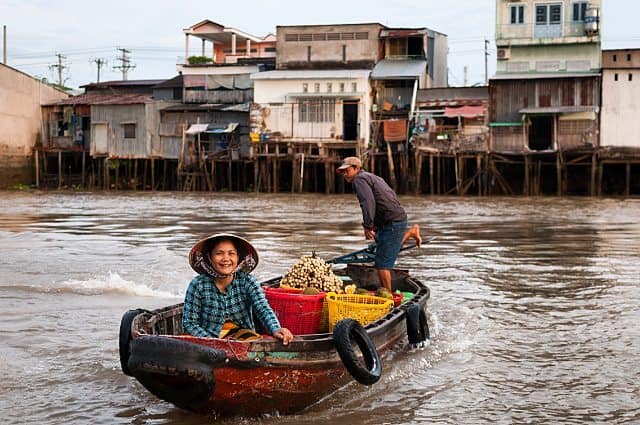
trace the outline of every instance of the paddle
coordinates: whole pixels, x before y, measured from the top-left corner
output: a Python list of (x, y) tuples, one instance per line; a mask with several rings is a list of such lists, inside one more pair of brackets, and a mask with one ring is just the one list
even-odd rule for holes
[[(351, 253), (336, 257), (326, 261), (327, 263), (334, 264), (341, 264), (364, 263), (373, 262), (375, 259), (376, 247), (376, 243), (372, 243), (366, 248), (352, 252)], [(414, 242), (402, 247), (399, 251), (403, 251), (417, 247), (417, 244)], [(436, 237), (430, 237), (423, 240), (422, 245), (432, 242)]]

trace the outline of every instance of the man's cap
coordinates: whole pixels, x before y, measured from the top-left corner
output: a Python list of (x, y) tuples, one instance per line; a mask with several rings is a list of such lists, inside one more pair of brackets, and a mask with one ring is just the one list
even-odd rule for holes
[(348, 168), (353, 166), (362, 167), (362, 163), (360, 159), (357, 157), (348, 157), (343, 160), (342, 165), (337, 168), (338, 171), (344, 170)]

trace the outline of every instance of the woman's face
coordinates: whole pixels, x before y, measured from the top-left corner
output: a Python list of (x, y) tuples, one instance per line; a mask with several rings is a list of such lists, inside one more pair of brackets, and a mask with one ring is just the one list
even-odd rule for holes
[(215, 245), (211, 252), (210, 257), (211, 263), (216, 272), (222, 275), (229, 275), (234, 272), (238, 264), (238, 253), (233, 243), (228, 240), (222, 240)]

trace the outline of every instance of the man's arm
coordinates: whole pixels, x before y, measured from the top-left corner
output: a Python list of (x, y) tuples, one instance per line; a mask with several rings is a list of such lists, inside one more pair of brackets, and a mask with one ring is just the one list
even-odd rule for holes
[(367, 230), (374, 231), (375, 204), (376, 205), (374, 194), (372, 189), (368, 182), (363, 178), (356, 178), (354, 181), (354, 188), (359, 201), (363, 217), (363, 227)]

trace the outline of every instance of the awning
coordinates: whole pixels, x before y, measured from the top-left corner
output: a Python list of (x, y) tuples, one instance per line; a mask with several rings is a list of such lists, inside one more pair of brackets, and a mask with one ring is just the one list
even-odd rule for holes
[(584, 112), (596, 112), (596, 106), (552, 106), (550, 107), (540, 107), (524, 108), (519, 110), (519, 113), (532, 115), (533, 114), (564, 114)]
[(382, 60), (376, 64), (371, 74), (371, 78), (377, 80), (410, 79), (417, 79), (421, 76), (426, 73), (427, 63), (425, 60), (415, 60)]
[(215, 123), (210, 123), (206, 124), (193, 124), (187, 129), (186, 134), (189, 135), (195, 135), (203, 133), (214, 134), (232, 133), (239, 125), (239, 123), (227, 123), (223, 124)]
[(226, 125), (224, 124), (210, 124), (205, 132), (205, 133), (212, 134), (217, 134), (232, 133), (239, 125), (239, 123), (227, 123)]
[(481, 106), (473, 106), (451, 107), (445, 107), (444, 114), (445, 117), (468, 117), (466, 118), (480, 117), (485, 115), (485, 111), (484, 107), (480, 105)]
[(187, 129), (186, 134), (189, 135), (194, 135), (199, 134), (203, 132), (207, 129), (208, 125), (209, 124), (193, 124)]

